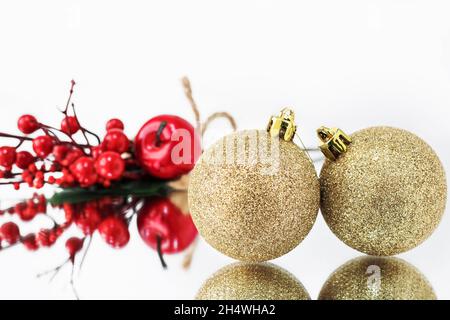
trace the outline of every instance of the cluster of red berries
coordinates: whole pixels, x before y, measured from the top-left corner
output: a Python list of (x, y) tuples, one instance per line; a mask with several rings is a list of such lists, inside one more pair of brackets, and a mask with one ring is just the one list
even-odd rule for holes
[[(130, 146), (130, 141), (123, 131), (123, 123), (118, 119), (111, 119), (106, 126), (108, 131), (99, 145), (91, 146), (88, 139), (85, 145), (77, 144), (72, 136), (83, 129), (75, 116), (64, 116), (59, 130), (39, 123), (33, 115), (22, 115), (18, 121), (18, 127), (21, 132), (27, 135), (34, 133), (41, 129), (45, 133), (34, 138), (27, 136), (8, 136), (19, 139), (20, 143), (17, 147), (6, 146), (0, 147), (0, 164), (3, 168), (0, 172), (0, 178), (13, 179), (12, 183), (17, 190), (23, 182), (30, 186), (38, 189), (43, 187), (45, 183), (58, 185), (64, 187), (71, 187), (76, 186), (89, 187), (99, 183), (108, 188), (112, 181), (120, 180), (123, 176), (126, 167), (125, 158)], [(33, 154), (27, 150), (17, 151), (27, 140), (31, 141)], [(56, 132), (65, 134), (70, 140), (65, 142), (57, 136)], [(14, 166), (22, 170), (21, 174), (12, 172)]]
[[(106, 124), (106, 133), (103, 139), (81, 125), (76, 115), (74, 105), (70, 103), (75, 82), (72, 82), (68, 102), (63, 112), (63, 117), (59, 129), (42, 123), (32, 115), (23, 115), (18, 120), (18, 128), (24, 136), (0, 133), (0, 137), (16, 139), (20, 142), (15, 146), (0, 146), (0, 179), (5, 179), (0, 184), (11, 184), (18, 190), (23, 183), (38, 189), (47, 184), (54, 184), (66, 188), (78, 186), (85, 188), (97, 185), (108, 188), (114, 182), (126, 179), (141, 179), (145, 176), (168, 180), (175, 179), (192, 170), (201, 152), (200, 138), (190, 123), (179, 117), (171, 115), (163, 115), (155, 117), (144, 124), (132, 142), (124, 132), (124, 123), (118, 119), (111, 119)], [(173, 148), (185, 141), (184, 148), (180, 148), (178, 157), (182, 159), (174, 159)], [(31, 142), (31, 150), (18, 150), (24, 148), (25, 142)], [(77, 142), (75, 138), (77, 133), (84, 139), (83, 143)], [(185, 133), (185, 137), (177, 136), (180, 132)], [(73, 110), (73, 115), (69, 115), (71, 105)], [(90, 143), (93, 137), (96, 144)], [(20, 171), (14, 172), (14, 166)], [(30, 137), (34, 133), (37, 137)]]

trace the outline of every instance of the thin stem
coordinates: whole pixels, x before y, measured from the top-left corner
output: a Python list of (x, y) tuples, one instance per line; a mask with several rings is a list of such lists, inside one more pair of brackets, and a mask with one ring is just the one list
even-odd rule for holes
[(200, 113), (197, 105), (193, 97), (191, 84), (188, 78), (187, 77), (183, 77), (181, 81), (184, 89), (185, 95), (187, 98), (190, 104), (195, 116), (196, 127), (197, 131), (201, 131)]
[(166, 269), (167, 269), (167, 265), (164, 259), (162, 251), (162, 240), (160, 236), (158, 235), (156, 239), (157, 241), (157, 252), (161, 263), (163, 268)]
[(156, 143), (155, 143), (157, 147), (159, 147), (161, 143), (161, 135), (164, 129), (167, 125), (167, 123), (166, 121), (162, 121), (156, 133)]
[(84, 251), (81, 262), (80, 261), (79, 271), (81, 272), (82, 267), (85, 261), (88, 251), (90, 248), (92, 241), (92, 236), (89, 236), (88, 239), (87, 245), (85, 250)]
[(43, 277), (49, 274), (53, 274), (52, 275), (49, 280), (49, 282), (52, 282), (56, 276), (61, 270), (62, 268), (70, 262), (70, 258), (67, 259), (67, 260), (60, 265), (55, 268), (44, 272), (37, 275), (36, 277), (39, 278)]
[(21, 136), (15, 135), (4, 133), (0, 133), (0, 137), (9, 138), (17, 139), (23, 141), (32, 141), (33, 139), (33, 138), (25, 136)]

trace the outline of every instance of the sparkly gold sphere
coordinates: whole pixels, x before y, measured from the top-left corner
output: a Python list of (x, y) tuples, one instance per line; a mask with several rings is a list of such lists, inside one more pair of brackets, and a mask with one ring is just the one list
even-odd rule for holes
[(323, 286), (319, 295), (319, 300), (436, 300), (436, 296), (431, 286), (427, 280), (415, 267), (404, 261), (398, 258), (376, 257), (369, 257), (367, 256), (354, 259), (348, 262), (335, 271), (329, 278)]
[(272, 136), (264, 131), (253, 130), (235, 133), (221, 139), (203, 154), (191, 174), (189, 189), (189, 205), (194, 222), (203, 238), (217, 250), (233, 258), (248, 262), (258, 262), (271, 260), (286, 254), (297, 246), (310, 231), (316, 219), (320, 204), (320, 187), (314, 167), (304, 151), (294, 144)]
[(309, 294), (300, 282), (291, 274), (285, 270), (272, 264), (266, 263), (260, 263), (256, 264), (248, 263), (236, 263), (227, 266), (218, 271), (203, 284), (196, 297), (197, 300), (310, 300)]
[(447, 191), (445, 172), (439, 159), (430, 146), (413, 134), (404, 130), (387, 127), (374, 127), (357, 132), (351, 136), (351, 141), (347, 151), (343, 153), (334, 161), (326, 160), (320, 176), (321, 190), (321, 210), (328, 225), (336, 236), (352, 248), (371, 255), (382, 256), (394, 255), (415, 248), (429, 237), (438, 225), (445, 210)]

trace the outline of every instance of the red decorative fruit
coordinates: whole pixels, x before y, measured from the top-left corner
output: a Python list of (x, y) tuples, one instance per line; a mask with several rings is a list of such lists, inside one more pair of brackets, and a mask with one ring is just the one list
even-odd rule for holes
[(68, 116), (64, 118), (61, 123), (61, 131), (62, 131), (68, 135), (70, 136), (76, 133), (80, 130), (80, 126), (77, 119), (73, 116)]
[(158, 241), (160, 241), (160, 248), (162, 253), (171, 254), (177, 253), (186, 249), (195, 239), (198, 233), (190, 215), (184, 213), (167, 198), (158, 197), (146, 201), (144, 205), (139, 212), (137, 223), (139, 234), (146, 244), (155, 250), (158, 250)]
[(20, 238), (20, 232), (18, 227), (15, 223), (11, 222), (7, 222), (0, 227), (0, 238), (4, 240), (11, 245), (12, 245), (18, 242)]
[(37, 242), (36, 236), (33, 234), (29, 234), (22, 239), (22, 243), (26, 249), (30, 251), (34, 251), (38, 250), (39, 246)]
[(117, 180), (121, 178), (125, 169), (125, 162), (117, 152), (108, 151), (103, 153), (97, 158), (96, 163), (96, 169), (98, 174), (102, 177), (109, 180)]
[(118, 152), (120, 154), (125, 152), (128, 151), (129, 145), (129, 141), (128, 137), (124, 134), (122, 130), (118, 129), (112, 129), (108, 131), (108, 132), (105, 136), (102, 145), (105, 150)]
[(9, 168), (15, 163), (16, 157), (16, 150), (14, 147), (2, 146), (4, 147), (0, 147), (0, 166), (7, 167), (5, 168)]
[(33, 145), (33, 149), (37, 156), (43, 159), (45, 158), (52, 152), (54, 144), (54, 139), (47, 135), (43, 135), (45, 136), (40, 136), (34, 139), (32, 145)]
[(103, 221), (100, 225), (98, 230), (100, 234), (107, 244), (115, 248), (121, 248), (125, 246), (129, 242), (130, 236), (128, 226), (122, 217), (114, 216), (110, 216)]
[(77, 159), (70, 167), (71, 172), (82, 187), (87, 187), (92, 185), (97, 182), (97, 174), (95, 168), (95, 164), (93, 159), (86, 156), (84, 156)]
[(106, 125), (106, 130), (108, 131), (114, 129), (124, 130), (124, 126), (123, 122), (119, 119), (114, 118), (109, 120)]
[(27, 151), (19, 151), (21, 152), (17, 152), (16, 157), (15, 163), (17, 167), (24, 170), (28, 169), (29, 165), (33, 163), (34, 162), (34, 158), (32, 154)]
[(135, 149), (136, 157), (141, 166), (151, 175), (163, 179), (173, 179), (189, 172), (193, 169), (197, 160), (201, 153), (201, 143), (200, 138), (191, 124), (185, 120), (177, 116), (169, 115), (160, 115), (150, 120), (142, 126), (135, 139)]
[(78, 238), (76, 237), (72, 237), (67, 240), (65, 244), (66, 250), (68, 251), (70, 258), (72, 261), (73, 263), (76, 254), (83, 248), (83, 243), (84, 243), (83, 239)]
[[(98, 209), (92, 206), (87, 206), (80, 212), (74, 212), (65, 207), (66, 215), (66, 220), (72, 219), (72, 216), (74, 216), (74, 221), (78, 228), (86, 235), (92, 235), (97, 228), (101, 222), (102, 218), (100, 213)], [(68, 216), (70, 211), (70, 217)]]
[(22, 133), (26, 134), (30, 134), (34, 132), (40, 128), (40, 126), (37, 120), (34, 116), (30, 115), (22, 115), (18, 120), (18, 128)]

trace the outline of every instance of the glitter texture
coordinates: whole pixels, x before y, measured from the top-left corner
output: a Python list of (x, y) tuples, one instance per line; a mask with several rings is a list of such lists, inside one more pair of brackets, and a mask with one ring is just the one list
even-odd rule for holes
[[(278, 138), (274, 141), (267, 132), (252, 130), (239, 132), (223, 138), (202, 155), (191, 175), (189, 190), (189, 202), (192, 217), (200, 233), (209, 244), (219, 251), (233, 258), (248, 262), (256, 262), (267, 261), (282, 256), (296, 247), (310, 231), (316, 219), (320, 204), (320, 187), (316, 172), (305, 152), (292, 142), (283, 141)], [(238, 159), (247, 159), (247, 166), (236, 161), (223, 163), (215, 163), (211, 160), (219, 154), (229, 159), (233, 155)], [(257, 137), (257, 150), (251, 151), (251, 137)], [(276, 141), (278, 156), (269, 152)], [(245, 141), (245, 148), (239, 148), (237, 141)], [(266, 159), (257, 155), (266, 150)], [(225, 146), (230, 144), (232, 153)]]
[(324, 285), (319, 296), (319, 300), (435, 300), (436, 296), (431, 286), (425, 277), (414, 267), (401, 259), (381, 257), (361, 257), (352, 260), (343, 265), (331, 275)]
[(199, 291), (196, 297), (197, 300), (309, 300), (310, 296), (300, 282), (291, 274), (285, 270), (272, 264), (266, 263), (253, 264), (249, 263), (236, 263), (228, 266), (221, 269), (208, 279)]
[(407, 251), (417, 246), (429, 237), (438, 225), (445, 210), (447, 191), (445, 173), (442, 165), (436, 154), (423, 140), (404, 130), (386, 127), (374, 127), (357, 132), (351, 136), (352, 142), (347, 152), (343, 154), (334, 162), (326, 160), (320, 176), (321, 190), (321, 210), (328, 225), (336, 236), (352, 248), (371, 255), (388, 256)]

